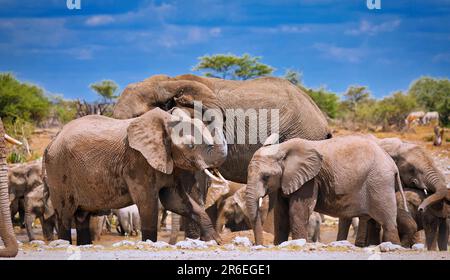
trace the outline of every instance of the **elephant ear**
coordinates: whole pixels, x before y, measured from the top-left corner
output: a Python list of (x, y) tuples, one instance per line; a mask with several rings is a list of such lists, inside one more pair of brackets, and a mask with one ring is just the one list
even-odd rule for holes
[(316, 150), (306, 146), (304, 146), (299, 149), (297, 147), (293, 149), (289, 149), (286, 153), (283, 164), (284, 166), (284, 170), (282, 178), (282, 190), (285, 195), (289, 195), (295, 192), (303, 185), (307, 182), (315, 177), (319, 172), (322, 166), (323, 159), (321, 154)]
[(235, 222), (238, 223), (242, 222), (244, 220), (246, 211), (245, 195), (245, 191), (246, 187), (242, 187), (244, 188), (239, 189), (232, 197), (235, 204), (235, 205), (239, 208), (235, 209), (236, 216), (235, 214)]
[(170, 117), (170, 115), (164, 116), (165, 112), (158, 108), (157, 107), (132, 121), (128, 127), (127, 132), (128, 140), (130, 147), (140, 152), (151, 166), (157, 170), (166, 174), (171, 174), (173, 170), (173, 161), (171, 156), (171, 152), (169, 138), (170, 140), (166, 127), (166, 122)]

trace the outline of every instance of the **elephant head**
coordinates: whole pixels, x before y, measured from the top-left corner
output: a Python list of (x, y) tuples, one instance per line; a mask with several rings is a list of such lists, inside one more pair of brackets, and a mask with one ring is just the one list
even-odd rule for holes
[(174, 78), (163, 75), (157, 75), (140, 82), (128, 85), (121, 95), (114, 109), (113, 118), (126, 119), (139, 116), (152, 109), (158, 107), (166, 111), (174, 107), (193, 108), (193, 100), (201, 100), (203, 105), (207, 108), (215, 109), (219, 109), (217, 99), (211, 88), (207, 86), (207, 80), (202, 78), (191, 75), (186, 75)]
[(181, 109), (175, 108), (168, 112), (156, 108), (133, 120), (129, 125), (127, 129), (127, 137), (129, 146), (142, 154), (152, 168), (164, 173), (169, 174), (173, 172), (174, 166), (191, 171), (204, 170), (207, 174), (212, 175), (208, 168), (220, 166), (226, 158), (227, 154), (227, 147), (225, 139), (221, 129), (216, 129), (214, 135), (211, 133), (203, 122), (197, 119), (192, 119)]
[(424, 149), (417, 145), (410, 143), (404, 142), (397, 138), (388, 138), (384, 139), (378, 140), (378, 144), (393, 158), (398, 167), (403, 187), (421, 189), (427, 194), (432, 194), (426, 198), (419, 207), (419, 210), (423, 211), (429, 206), (443, 199), (448, 196), (448, 192), (445, 177), (442, 173), (436, 166), (434, 162)]
[(0, 250), (0, 257), (15, 257), (18, 252), (18, 246), (16, 238), (14, 232), (11, 219), (10, 208), (8, 185), (8, 175), (6, 159), (6, 141), (7, 141), (13, 144), (22, 144), (16, 140), (5, 134), (2, 122), (0, 118), (0, 235), (5, 245), (4, 249)]
[(271, 193), (280, 189), (284, 195), (290, 195), (302, 187), (307, 182), (314, 178), (319, 172), (322, 166), (322, 155), (315, 149), (310, 146), (307, 142), (297, 139), (289, 140), (281, 144), (273, 144), (277, 138), (272, 135), (266, 141), (263, 147), (258, 150), (253, 156), (248, 169), (248, 182), (246, 190), (247, 216), (248, 214), (254, 230), (256, 244), (262, 244), (262, 221), (259, 213), (259, 209), (262, 203), (262, 199), (266, 194)]

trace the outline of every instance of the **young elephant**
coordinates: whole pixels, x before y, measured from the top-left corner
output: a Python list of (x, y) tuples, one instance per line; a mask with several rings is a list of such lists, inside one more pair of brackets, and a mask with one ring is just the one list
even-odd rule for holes
[[(44, 186), (45, 185), (41, 184), (30, 192), (25, 195), (24, 203), (25, 209), (25, 221), (27, 233), (30, 241), (34, 240), (35, 236), (33, 230), (32, 225), (36, 218), (38, 218), (41, 224), (44, 238), (47, 241), (53, 240), (56, 223), (55, 214), (48, 217), (45, 214), (46, 210), (47, 210), (44, 204)], [(52, 207), (50, 203), (48, 207)]]
[[(180, 109), (175, 108), (168, 112), (156, 108), (134, 119), (119, 120), (97, 115), (86, 116), (69, 122), (49, 145), (44, 154), (44, 163), (49, 194), (57, 215), (59, 239), (71, 240), (70, 227), (74, 216), (77, 230), (77, 245), (91, 244), (89, 229), (90, 215), (106, 209), (119, 209), (133, 204), (137, 205), (142, 223), (142, 239), (156, 241), (158, 224), (158, 196), (164, 208), (189, 218), (198, 223), (202, 231), (202, 238), (206, 240), (215, 239), (220, 243), (220, 238), (214, 229), (206, 213), (185, 191), (185, 185), (192, 185), (195, 171), (210, 172), (206, 169), (220, 166), (226, 158), (227, 148), (224, 136), (220, 128), (215, 128), (214, 137), (201, 120), (193, 119)], [(203, 139), (195, 139), (195, 135), (200, 135)]]
[(292, 139), (280, 144), (269, 145), (278, 140), (273, 134), (266, 142), (264, 146), (255, 153), (248, 168), (248, 181), (246, 195), (247, 209), (254, 231), (256, 244), (262, 244), (262, 231), (261, 220), (258, 214), (258, 200), (269, 193), (274, 191), (276, 199), (274, 211), (275, 237), (274, 243), (279, 244), (287, 239), (291, 231), (293, 239), (307, 238), (307, 230), (308, 220), (313, 210), (330, 216), (351, 218), (357, 216), (361, 217), (370, 216), (382, 225), (384, 232), (383, 240), (399, 243), (396, 219), (397, 210), (395, 198), (395, 188), (401, 188), (398, 170), (393, 160), (374, 142), (366, 138), (358, 136), (344, 136), (321, 141), (311, 141), (300, 139)]
[[(219, 205), (218, 216), (216, 223), (216, 230), (220, 233), (226, 225), (231, 231), (235, 231), (246, 230), (251, 229), (252, 225), (251, 224), (248, 216), (247, 216), (245, 195), (246, 191), (246, 185), (242, 184), (238, 184), (233, 182), (233, 184), (240, 185), (240, 188), (231, 196), (227, 198)], [(260, 214), (262, 221), (263, 226), (267, 219), (269, 208), (269, 201), (268, 197), (264, 197), (259, 208)]]
[(30, 163), (22, 164), (12, 167), (8, 172), (8, 182), (11, 213), (11, 216), (13, 217), (19, 212), (20, 226), (22, 226), (25, 222), (25, 211), (24, 200), (26, 195), (42, 184), (42, 163), (39, 161)]
[(134, 235), (132, 234), (138, 235), (141, 230), (141, 222), (137, 205), (132, 205), (127, 207), (119, 209), (115, 209), (112, 211), (114, 215), (116, 215), (118, 220), (118, 224), (116, 227), (117, 232), (122, 235), (129, 236)]
[[(367, 135), (363, 137), (366, 137), (373, 140), (389, 154), (395, 162), (398, 168), (402, 185), (407, 188), (422, 190), (427, 196), (421, 202), (413, 212), (416, 212), (418, 208), (422, 211), (431, 206), (436, 214), (437, 209), (431, 205), (445, 199), (450, 200), (445, 177), (428, 154), (424, 148), (412, 143), (405, 142), (397, 138), (391, 138), (379, 139), (371, 135)], [(370, 236), (375, 236), (375, 240), (368, 240), (366, 228), (360, 226), (361, 232), (355, 241), (358, 246), (363, 246), (369, 244), (376, 243), (378, 239), (376, 235), (370, 233)], [(343, 240), (347, 239), (348, 231), (350, 220), (340, 219), (339, 224), (338, 240)], [(402, 244), (406, 246), (411, 246), (411, 237), (407, 234), (402, 234)], [(413, 221), (406, 222), (408, 215), (405, 215), (401, 218), (405, 224), (415, 223)], [(438, 216), (445, 217), (445, 209), (441, 208), (442, 213), (439, 213)], [(373, 224), (372, 228), (377, 227)], [(367, 222), (363, 221), (364, 225)]]

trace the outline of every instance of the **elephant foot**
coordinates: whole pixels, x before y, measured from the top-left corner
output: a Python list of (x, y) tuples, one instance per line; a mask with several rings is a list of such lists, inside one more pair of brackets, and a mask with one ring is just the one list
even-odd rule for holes
[(154, 242), (158, 241), (157, 240), (157, 231), (155, 230), (144, 230), (143, 228), (142, 233), (142, 241), (150, 240)]
[(212, 232), (205, 234), (201, 236), (201, 240), (206, 241), (215, 240), (219, 246), (222, 242), (222, 240), (220, 236), (216, 231), (212, 231)]

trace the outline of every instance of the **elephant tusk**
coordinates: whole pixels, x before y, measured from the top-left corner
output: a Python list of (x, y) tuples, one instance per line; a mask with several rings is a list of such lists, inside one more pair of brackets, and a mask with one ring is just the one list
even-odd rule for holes
[(204, 169), (205, 174), (208, 175), (211, 179), (221, 182), (219, 181), (223, 181), (222, 180), (211, 173), (208, 169)]
[(12, 144), (21, 146), (22, 144), (23, 143), (13, 138), (7, 134), (5, 132), (4, 136), (6, 141)]
[(263, 202), (263, 198), (260, 197), (258, 201), (259, 208), (260, 207), (261, 207)]
[(219, 177), (224, 183), (228, 184), (228, 180), (225, 179), (219, 171), (218, 169), (214, 169), (214, 170)]
[(426, 189), (423, 189), (423, 190), (426, 196), (427, 194), (428, 196), (428, 193)]

